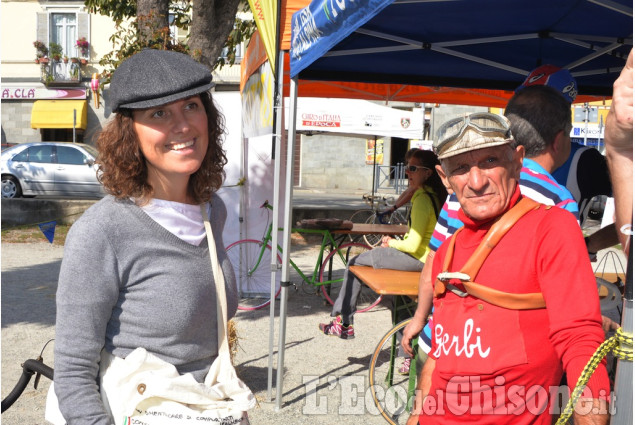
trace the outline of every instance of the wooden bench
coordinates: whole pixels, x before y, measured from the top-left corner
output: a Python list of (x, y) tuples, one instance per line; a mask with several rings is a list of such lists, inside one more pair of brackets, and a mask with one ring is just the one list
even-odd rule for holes
[(382, 295), (398, 295), (407, 296), (416, 299), (418, 292), (420, 272), (416, 271), (404, 271), (389, 269), (376, 269), (370, 266), (351, 265), (348, 270), (375, 292)]

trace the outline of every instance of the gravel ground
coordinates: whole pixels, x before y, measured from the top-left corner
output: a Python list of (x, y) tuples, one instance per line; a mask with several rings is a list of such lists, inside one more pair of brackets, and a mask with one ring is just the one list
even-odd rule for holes
[[(356, 338), (348, 341), (319, 334), (318, 323), (327, 321), (330, 309), (319, 295), (307, 294), (306, 288), (289, 289), (281, 408), (276, 410), (275, 397), (276, 393), (275, 380), (278, 361), (279, 302), (276, 306), (272, 401), (268, 401), (269, 327), (269, 308), (246, 312), (240, 311), (235, 318), (239, 339), (239, 349), (235, 361), (238, 372), (256, 395), (258, 406), (250, 412), (251, 424), (321, 424), (328, 423), (378, 425), (387, 423), (377, 412), (367, 391), (368, 369), (371, 354), (382, 335), (390, 329), (390, 311), (384, 306), (379, 306), (369, 312), (357, 315)], [(1, 338), (2, 358), (1, 367), (2, 399), (10, 392), (21, 374), (21, 362), (39, 355), (45, 343), (54, 337), (55, 295), (63, 248), (45, 243), (2, 243), (2, 331)], [(32, 382), (15, 404), (2, 415), (2, 423), (7, 425), (44, 424), (44, 411), (46, 395), (50, 382), (43, 377), (37, 390)], [(314, 246), (295, 243), (293, 248), (292, 257), (304, 272), (312, 270), (316, 253)], [(43, 352), (44, 361), (50, 365), (53, 360), (53, 342)], [(292, 282), (299, 283), (299, 278), (292, 276)]]
[[(239, 350), (235, 361), (238, 372), (255, 394), (260, 404), (250, 412), (251, 424), (277, 425), (281, 423), (315, 425), (324, 423), (379, 425), (387, 423), (375, 409), (368, 391), (368, 367), (371, 354), (379, 340), (390, 327), (390, 312), (384, 305), (356, 316), (356, 338), (348, 341), (319, 334), (317, 324), (328, 320), (330, 309), (319, 295), (308, 294), (303, 287), (289, 289), (285, 344), (284, 375), (280, 410), (268, 397), (269, 331), (269, 308), (248, 312), (239, 312), (235, 318), (239, 339)], [(1, 316), (2, 321), (1, 346), (2, 351), (1, 372), (2, 398), (6, 397), (20, 377), (22, 361), (38, 356), (46, 342), (54, 337), (56, 283), (63, 252), (63, 247), (44, 243), (2, 243)], [(7, 425), (44, 424), (44, 407), (49, 381), (44, 378), (36, 391), (31, 384), (14, 406), (2, 415), (2, 423)], [(292, 249), (292, 257), (304, 272), (312, 270), (316, 253), (314, 244), (304, 244), (297, 240)], [(275, 379), (278, 360), (279, 302), (276, 309), (273, 367), (274, 386), (271, 393), (272, 399), (276, 396)], [(54, 348), (50, 343), (43, 355), (45, 362), (52, 365)], [(613, 249), (625, 265), (623, 254)], [(291, 282), (298, 283), (300, 279), (292, 275)]]

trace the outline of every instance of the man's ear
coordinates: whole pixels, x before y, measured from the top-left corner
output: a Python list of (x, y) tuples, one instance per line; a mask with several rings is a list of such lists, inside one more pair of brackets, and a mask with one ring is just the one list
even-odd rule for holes
[(514, 162), (516, 166), (515, 168), (517, 168), (516, 172), (518, 176), (520, 176), (521, 168), (522, 170), (523, 160), (525, 156), (525, 149), (523, 145), (519, 145), (515, 147), (514, 158)]
[(442, 166), (440, 165), (436, 165), (435, 168), (438, 174), (441, 179), (443, 184), (447, 190), (448, 194), (453, 194), (454, 192), (451, 187), (448, 179), (446, 175), (443, 170)]

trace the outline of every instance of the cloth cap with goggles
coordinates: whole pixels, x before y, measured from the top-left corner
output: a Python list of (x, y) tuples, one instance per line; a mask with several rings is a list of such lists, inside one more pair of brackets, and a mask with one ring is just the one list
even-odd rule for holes
[(490, 113), (473, 113), (464, 117), (456, 118), (446, 122), (438, 129), (436, 138), (433, 144), (433, 148), (439, 159), (442, 159), (461, 154), (469, 151), (502, 145), (510, 143), (514, 140), (510, 128), (510, 122), (506, 117)]

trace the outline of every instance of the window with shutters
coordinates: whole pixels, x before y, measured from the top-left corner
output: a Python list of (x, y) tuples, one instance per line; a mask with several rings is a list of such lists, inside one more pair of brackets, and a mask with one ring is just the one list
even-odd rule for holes
[(77, 18), (75, 13), (51, 13), (51, 29), (50, 42), (54, 42), (62, 46), (64, 54), (69, 57), (80, 56), (78, 49), (75, 45), (76, 41), (79, 37), (77, 35)]
[(89, 14), (81, 11), (84, 6), (80, 7), (66, 7), (62, 8), (58, 7), (53, 7), (45, 8), (45, 11), (37, 13), (37, 39), (44, 42), (48, 46), (53, 42), (61, 45), (63, 49), (63, 54), (69, 57), (81, 56), (81, 51), (76, 47), (76, 42), (79, 38), (84, 37), (90, 42), (89, 25)]

